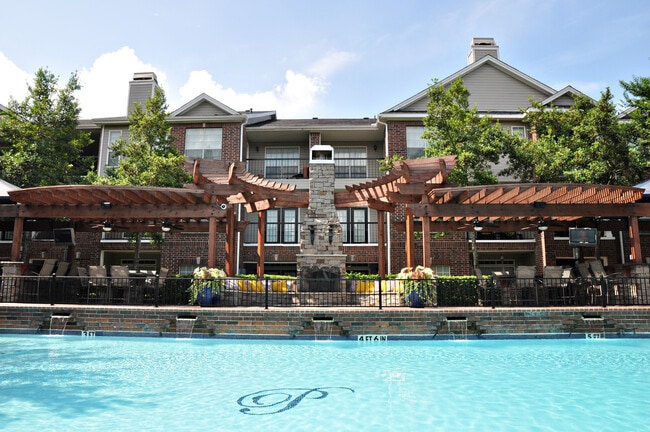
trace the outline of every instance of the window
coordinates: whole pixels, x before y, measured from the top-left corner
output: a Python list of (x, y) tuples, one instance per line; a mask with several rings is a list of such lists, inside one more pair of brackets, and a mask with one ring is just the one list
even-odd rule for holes
[(430, 268), (435, 271), (436, 275), (441, 276), (451, 276), (450, 267), (449, 265), (431, 265)]
[(265, 164), (265, 178), (276, 179), (284, 179), (296, 177), (300, 174), (299, 161), (299, 148), (295, 147), (272, 147), (266, 149)]
[(341, 147), (336, 149), (335, 156), (335, 178), (367, 178), (367, 151), (366, 147)]
[(427, 146), (427, 141), (422, 138), (424, 131), (424, 127), (416, 127), (412, 126), (410, 127), (406, 127), (407, 155), (407, 159), (413, 159), (420, 158), (425, 156), (425, 149)]
[(527, 137), (526, 133), (526, 129), (525, 126), (512, 126), (511, 129), (511, 134), (518, 137), (523, 139)]
[(119, 164), (120, 157), (115, 154), (111, 147), (116, 141), (120, 139), (122, 135), (122, 131), (109, 131), (108, 146), (107, 160), (106, 167), (117, 167)]
[(348, 208), (346, 209), (337, 209), (337, 213), (342, 229), (342, 237), (343, 243), (368, 243), (368, 210), (363, 208)]
[(191, 158), (221, 160), (222, 143), (222, 128), (201, 128), (199, 129), (187, 129), (185, 137), (185, 155)]
[(0, 231), (0, 241), (12, 241), (13, 239), (13, 231)]
[(293, 244), (298, 243), (298, 209), (271, 209), (266, 211), (266, 243), (286, 243)]

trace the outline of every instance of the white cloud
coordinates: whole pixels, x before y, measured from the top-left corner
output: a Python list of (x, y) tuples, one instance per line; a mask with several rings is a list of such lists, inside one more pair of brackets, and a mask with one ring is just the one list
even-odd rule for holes
[(311, 74), (324, 78), (331, 76), (339, 70), (342, 69), (350, 63), (356, 61), (357, 57), (356, 54), (343, 51), (331, 51), (324, 57), (315, 62), (309, 69)]
[(0, 104), (7, 106), (10, 96), (19, 101), (24, 100), (28, 93), (28, 84), (32, 83), (33, 79), (32, 75), (22, 70), (10, 60), (0, 51), (0, 77), (2, 77), (0, 81)]
[(135, 72), (155, 72), (161, 87), (166, 88), (166, 74), (152, 65), (144, 63), (135, 55), (135, 51), (128, 47), (123, 47), (115, 51), (100, 55), (89, 69), (84, 68), (78, 73), (82, 88), (78, 95), (78, 99), (82, 107), (81, 118), (89, 118), (123, 116), (127, 115), (128, 84)]
[[(135, 72), (155, 72), (160, 86), (165, 89), (170, 110), (174, 110), (203, 92), (232, 108), (241, 111), (252, 108), (256, 110), (275, 110), (280, 118), (308, 118), (316, 115), (319, 104), (319, 97), (325, 93), (328, 85), (325, 78), (337, 72), (356, 59), (354, 53), (331, 51), (308, 68), (309, 73), (300, 73), (293, 70), (286, 70), (283, 81), (269, 90), (256, 93), (241, 93), (233, 88), (227, 88), (217, 82), (209, 72), (204, 70), (190, 72), (188, 79), (178, 90), (167, 88), (167, 74), (158, 68), (139, 59), (133, 49), (126, 46), (115, 51), (101, 54), (90, 67), (81, 69), (78, 74), (82, 89), (77, 93), (78, 100), (82, 108), (81, 117), (85, 119), (105, 117), (125, 116), (127, 111), (128, 85)], [(27, 92), (27, 84), (33, 78), (0, 53), (0, 74), (3, 78), (0, 84), (0, 103), (7, 104), (10, 95), (19, 100), (23, 100)]]

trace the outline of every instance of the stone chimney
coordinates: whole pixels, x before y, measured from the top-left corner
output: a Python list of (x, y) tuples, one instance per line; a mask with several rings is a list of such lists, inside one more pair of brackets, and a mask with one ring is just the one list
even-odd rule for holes
[(493, 38), (473, 38), (468, 55), (468, 65), (473, 63), (488, 55), (489, 55), (496, 59), (499, 59), (499, 48), (496, 44)]
[(154, 95), (155, 88), (158, 88), (157, 76), (152, 72), (140, 72), (138, 73), (134, 73), (132, 81), (129, 84), (129, 92), (127, 110), (127, 115), (129, 115), (135, 104), (138, 103), (144, 107), (145, 102)]

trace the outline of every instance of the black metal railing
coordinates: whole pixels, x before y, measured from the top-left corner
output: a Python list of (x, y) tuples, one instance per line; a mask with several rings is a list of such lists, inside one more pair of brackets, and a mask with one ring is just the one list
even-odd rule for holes
[[(246, 159), (248, 172), (261, 176), (268, 179), (293, 179), (308, 178), (309, 159), (304, 158), (262, 159), (251, 159)], [(341, 179), (354, 179), (377, 178), (382, 175), (377, 158), (334, 158), (335, 167), (335, 177)]]
[[(294, 278), (270, 279), (227, 278), (218, 282), (219, 300), (210, 306), (237, 307), (353, 307), (390, 308), (408, 306), (436, 307), (493, 307), (622, 306), (650, 305), (650, 277), (622, 277), (565, 279), (523, 278), (485, 278), (479, 281), (474, 277), (439, 277), (433, 280), (422, 281), (389, 279), (330, 279), (303, 281)], [(186, 306), (195, 303), (189, 289), (194, 280), (188, 277), (168, 277), (164, 280), (151, 275), (125, 278), (68, 276), (64, 277), (18, 276), (3, 276), (0, 285), (0, 303), (76, 304), (159, 306)], [(420, 302), (414, 301), (412, 291), (418, 292)]]

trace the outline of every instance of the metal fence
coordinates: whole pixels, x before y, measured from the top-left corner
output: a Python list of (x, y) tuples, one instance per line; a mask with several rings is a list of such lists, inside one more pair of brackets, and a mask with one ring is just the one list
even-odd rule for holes
[[(354, 307), (387, 308), (408, 306), (419, 307), (545, 307), (568, 306), (625, 306), (650, 305), (650, 277), (587, 278), (574, 280), (533, 278), (529, 279), (505, 278), (439, 277), (428, 281), (384, 279), (371, 280), (339, 279), (310, 280), (308, 284), (298, 279), (251, 279), (229, 278), (217, 281), (218, 298), (206, 305), (228, 307)], [(162, 280), (155, 277), (121, 278), (107, 277), (101, 278), (70, 276), (65, 277), (3, 276), (0, 287), (0, 302), (11, 303), (179, 306), (196, 304), (189, 289), (194, 279), (183, 277), (168, 277)]]

